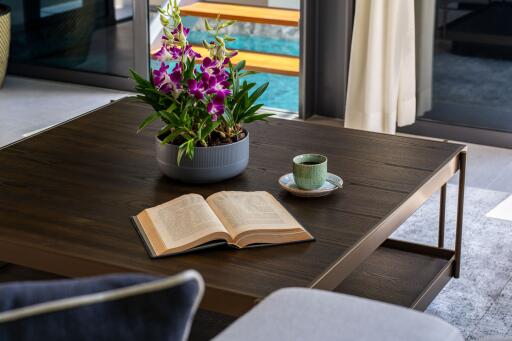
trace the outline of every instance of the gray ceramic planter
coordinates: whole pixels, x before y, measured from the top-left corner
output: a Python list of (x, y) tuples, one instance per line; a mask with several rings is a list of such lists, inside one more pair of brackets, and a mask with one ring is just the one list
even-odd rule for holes
[(187, 156), (183, 156), (179, 166), (177, 164), (178, 145), (166, 144), (162, 145), (160, 139), (155, 138), (156, 148), (156, 156), (160, 170), (169, 177), (181, 181), (191, 183), (213, 183), (228, 179), (238, 175), (244, 171), (247, 166), (249, 158), (249, 135), (246, 130), (246, 137), (238, 142), (219, 146), (207, 147), (196, 147), (193, 159), (191, 161)]

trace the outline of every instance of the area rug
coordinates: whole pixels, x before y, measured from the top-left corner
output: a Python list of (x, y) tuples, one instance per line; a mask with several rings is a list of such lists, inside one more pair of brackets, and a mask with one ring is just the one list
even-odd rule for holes
[[(458, 327), (468, 340), (474, 340), (487, 336), (512, 336), (512, 222), (504, 220), (486, 217), (486, 214), (506, 198), (509, 193), (466, 187), (465, 195), (461, 278), (452, 279), (427, 309), (427, 313), (435, 315)], [(433, 245), (437, 244), (437, 233), (439, 205), (439, 197), (437, 193), (428, 201), (394, 233), (393, 238), (402, 239)], [(457, 197), (457, 185), (447, 185), (446, 247), (453, 248)]]

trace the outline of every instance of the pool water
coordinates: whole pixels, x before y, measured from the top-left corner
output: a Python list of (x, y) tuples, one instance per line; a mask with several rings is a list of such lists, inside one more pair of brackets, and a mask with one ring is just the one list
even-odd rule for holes
[(269, 108), (276, 108), (293, 112), (298, 112), (299, 92), (299, 78), (295, 76), (289, 76), (265, 73), (260, 73), (246, 77), (249, 80), (258, 84), (262, 84), (265, 82), (269, 82), (269, 86), (265, 94), (261, 97), (259, 101)]
[[(299, 92), (299, 78), (296, 76), (290, 76), (266, 73), (258, 73), (245, 78), (250, 82), (254, 82), (258, 84), (269, 82), (269, 86), (264, 95), (260, 98), (259, 102), (264, 103), (266, 107), (280, 109), (293, 112), (298, 112)], [(237, 40), (227, 44), (229, 49), (234, 49), (263, 52), (295, 56), (299, 56), (299, 43), (298, 39), (285, 39), (273, 37), (269, 32), (269, 36), (238, 34), (229, 34)], [(201, 45), (203, 40), (211, 40), (207, 32), (195, 30), (194, 26), (198, 19), (192, 17), (188, 17), (184, 21), (185, 26), (192, 28), (188, 38), (190, 42), (196, 45)], [(151, 68), (158, 68), (159, 65), (157, 61), (151, 60)]]
[[(299, 45), (298, 32), (296, 28), (287, 28), (283, 26), (260, 24), (251, 24), (237, 23), (229, 29), (229, 35), (237, 40), (227, 43), (229, 49), (263, 52), (294, 56), (299, 56)], [(202, 45), (202, 40), (210, 41), (214, 38), (205, 30), (203, 20), (197, 17), (191, 16), (183, 17), (183, 24), (191, 29), (187, 40), (196, 45)], [(213, 27), (214, 20), (208, 20)]]
[[(242, 34), (232, 34), (231, 36), (237, 40), (227, 43), (228, 49), (262, 52), (295, 56), (299, 56), (299, 46), (298, 41), (285, 39), (278, 39), (254, 35), (250, 36)], [(211, 37), (207, 32), (195, 31), (191, 31), (188, 38), (191, 43), (195, 45), (202, 45), (202, 41), (205, 40), (210, 41)]]

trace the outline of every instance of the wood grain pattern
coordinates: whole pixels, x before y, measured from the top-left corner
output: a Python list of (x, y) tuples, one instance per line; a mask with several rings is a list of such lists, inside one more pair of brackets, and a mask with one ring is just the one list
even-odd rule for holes
[[(82, 276), (102, 273), (131, 271), (167, 275), (191, 268), (198, 270), (206, 280), (208, 293), (203, 304), (212, 309), (221, 302), (235, 298), (248, 304), (280, 288), (292, 286), (307, 287), (340, 257), (349, 255), (355, 244), (374, 229), (377, 224), (431, 177), (441, 165), (445, 164), (463, 149), (460, 145), (408, 138), (273, 119), (266, 123), (255, 123), (248, 126), (251, 140), (250, 161), (247, 171), (236, 178), (217, 184), (199, 186), (179, 183), (163, 176), (158, 170), (155, 159), (153, 134), (157, 127), (136, 135), (136, 127), (152, 109), (129, 99), (125, 99), (77, 119), (11, 146), (0, 151), (0, 260), (6, 261), (66, 276)], [(207, 196), (221, 190), (266, 190), (273, 194), (316, 238), (315, 242), (238, 251), (220, 249), (155, 260), (149, 258), (128, 217), (143, 210), (187, 193), (194, 192)], [(305, 152), (324, 153), (329, 159), (329, 170), (343, 177), (345, 182), (344, 189), (324, 198), (309, 200), (294, 197), (280, 189), (276, 179), (290, 170), (292, 156)], [(240, 314), (244, 309), (232, 306), (231, 314)]]
[(288, 26), (298, 26), (299, 22), (300, 14), (299, 10), (292, 10), (263, 7), (226, 4), (218, 3), (197, 2), (192, 4), (180, 7), (182, 17), (183, 16), (194, 16), (208, 18), (216, 18), (219, 14), (221, 19), (230, 20), (235, 20), (243, 22), (248, 22)]

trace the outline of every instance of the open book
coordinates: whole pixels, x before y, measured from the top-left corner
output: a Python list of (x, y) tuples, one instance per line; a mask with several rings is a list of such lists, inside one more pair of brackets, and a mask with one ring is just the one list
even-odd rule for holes
[(226, 243), (235, 247), (240, 248), (264, 244), (280, 244), (311, 240), (314, 239), (270, 193), (261, 191), (251, 192), (224, 191), (213, 194), (206, 199), (197, 194), (187, 194), (160, 205), (144, 210), (132, 219), (137, 230), (141, 236), (151, 257), (155, 258), (218, 245)]

